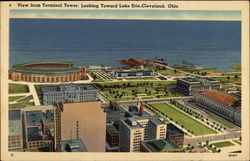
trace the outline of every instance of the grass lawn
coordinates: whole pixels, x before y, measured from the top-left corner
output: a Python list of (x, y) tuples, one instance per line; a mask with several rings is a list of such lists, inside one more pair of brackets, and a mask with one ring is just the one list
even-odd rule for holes
[(218, 148), (232, 146), (234, 146), (234, 144), (229, 141), (226, 141), (222, 142), (214, 143), (212, 144)]
[(13, 104), (9, 104), (9, 109), (21, 108), (25, 108), (25, 107), (30, 105), (34, 105), (34, 102), (27, 102), (25, 103), (19, 103)]
[(29, 92), (29, 90), (28, 85), (19, 84), (9, 83), (9, 92), (10, 94), (19, 93), (25, 93)]
[(238, 71), (241, 71), (241, 65), (231, 65), (230, 67)]
[(10, 96), (9, 98), (9, 102), (12, 102), (17, 100), (25, 96)]
[(211, 115), (210, 115), (207, 117), (227, 127), (228, 128), (233, 128), (236, 127), (226, 122), (221, 119), (218, 118)]
[(215, 131), (206, 126), (195, 120), (189, 116), (179, 111), (173, 107), (165, 103), (157, 103), (155, 104), (151, 104), (160, 111), (164, 113), (169, 117), (173, 119), (175, 122), (176, 120), (179, 125), (183, 125), (184, 128), (188, 130), (193, 131), (193, 134), (197, 136), (200, 135), (213, 134), (217, 133)]
[(18, 101), (18, 102), (23, 103), (28, 103), (32, 98), (33, 100), (33, 96), (31, 95), (29, 96), (28, 96)]
[(95, 83), (96, 86), (102, 88), (102, 87), (107, 88), (120, 88), (124, 87), (122, 88), (133, 87), (138, 87), (151, 86), (149, 87), (161, 86), (172, 85), (176, 84), (176, 81), (152, 81), (148, 80), (150, 81), (127, 81), (111, 82), (99, 83)]
[(217, 80), (223, 83), (232, 83), (239, 84), (240, 86), (241, 82), (241, 78), (237, 77), (239, 78), (230, 77), (228, 80), (228, 77), (213, 77), (213, 79)]
[(238, 140), (234, 140), (232, 141), (238, 144), (241, 145), (241, 142)]

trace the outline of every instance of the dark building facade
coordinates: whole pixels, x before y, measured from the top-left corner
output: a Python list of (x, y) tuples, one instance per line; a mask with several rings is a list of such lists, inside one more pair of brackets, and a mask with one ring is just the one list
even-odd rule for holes
[(126, 78), (141, 77), (148, 77), (157, 76), (157, 73), (153, 70), (148, 70), (144, 69), (146, 70), (115, 70), (112, 72), (111, 73), (114, 77), (118, 79), (122, 78)]
[(184, 141), (184, 132), (171, 123), (168, 123), (167, 126), (167, 135), (166, 133), (167, 138), (173, 142), (180, 147), (183, 147)]
[(217, 90), (221, 88), (221, 83), (218, 81), (210, 78), (204, 77), (199, 77), (195, 76), (195, 77), (182, 78), (177, 80), (177, 85), (176, 90), (184, 94), (185, 95), (193, 95), (195, 92), (203, 90)]

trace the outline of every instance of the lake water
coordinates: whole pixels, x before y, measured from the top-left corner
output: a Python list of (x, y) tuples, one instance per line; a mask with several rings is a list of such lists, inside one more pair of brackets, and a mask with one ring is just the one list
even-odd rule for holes
[(48, 61), (70, 61), (78, 65), (96, 65), (121, 66), (118, 61), (121, 59), (136, 58), (142, 59), (151, 58), (165, 58), (170, 65), (179, 64), (184, 60), (192, 63), (199, 64), (206, 68), (211, 68), (215, 67), (222, 71), (235, 71), (228, 66), (241, 63), (241, 22), (237, 21), (199, 21), (147, 20), (96, 20), (74, 19), (10, 19), (10, 65), (27, 62)]

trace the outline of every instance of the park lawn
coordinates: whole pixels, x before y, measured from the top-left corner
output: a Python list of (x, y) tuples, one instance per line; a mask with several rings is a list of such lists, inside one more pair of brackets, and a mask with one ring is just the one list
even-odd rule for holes
[(238, 71), (241, 71), (241, 65), (231, 65), (230, 68), (232, 68)]
[(17, 100), (23, 97), (26, 97), (24, 96), (10, 96), (9, 98), (9, 102), (12, 102)]
[(30, 95), (26, 97), (18, 101), (18, 102), (23, 103), (27, 103), (34, 98), (32, 97), (34, 96)]
[(193, 131), (193, 134), (197, 136), (202, 135), (211, 134), (215, 134), (216, 132), (208, 127), (200, 123), (189, 116), (179, 111), (173, 107), (165, 103), (157, 103), (153, 104), (150, 104), (159, 110), (160, 111), (164, 113), (169, 117), (173, 119), (175, 122), (176, 120), (179, 125), (183, 125), (184, 128), (188, 130)]
[(213, 79), (217, 80), (223, 83), (235, 83), (240, 85), (241, 83), (241, 78), (237, 77), (239, 78), (230, 77), (230, 79), (229, 79), (226, 77), (213, 77)]
[(126, 81), (112, 82), (98, 83), (94, 83), (99, 87), (104, 87), (106, 86), (108, 88), (115, 88), (112, 86), (117, 85), (121, 86), (118, 88), (126, 87), (124, 88), (129, 87), (143, 87), (143, 83), (146, 86), (161, 86), (172, 85), (176, 84), (176, 81), (152, 81), (148, 80), (150, 81)]
[(10, 94), (21, 93), (28, 93), (29, 91), (28, 85), (20, 84), (9, 83), (9, 92)]
[(232, 141), (238, 144), (241, 145), (241, 142), (238, 140), (234, 140)]
[(34, 105), (34, 102), (27, 102), (23, 103), (19, 103), (13, 104), (9, 104), (9, 109), (23, 108), (25, 108), (27, 106)]
[(212, 144), (218, 148), (232, 146), (234, 146), (234, 144), (229, 141), (226, 141), (222, 142), (214, 143)]
[(228, 128), (233, 128), (236, 127), (226, 122), (221, 119), (218, 118), (211, 115), (210, 115), (207, 117), (227, 127)]

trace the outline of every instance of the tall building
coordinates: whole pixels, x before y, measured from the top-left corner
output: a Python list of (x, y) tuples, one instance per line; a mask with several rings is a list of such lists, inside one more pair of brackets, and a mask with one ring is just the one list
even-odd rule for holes
[(8, 142), (8, 146), (9, 150), (14, 149), (18, 149), (23, 147), (23, 140), (22, 123), (22, 116), (21, 111), (20, 109), (17, 109), (13, 110), (9, 110), (9, 131)]
[(165, 139), (166, 137), (166, 124), (162, 121), (161, 121), (159, 117), (155, 115), (155, 116), (132, 117), (131, 117), (125, 120), (121, 120), (119, 128), (119, 143), (120, 151), (123, 152), (140, 152), (141, 142), (143, 141), (157, 139)]
[(72, 84), (64, 84), (56, 85), (44, 86), (41, 88), (42, 102), (43, 105), (49, 105), (60, 102), (65, 103), (74, 102), (78, 102), (95, 101), (99, 100), (99, 92), (97, 88), (94, 85), (90, 84), (76, 84), (70, 83)]
[(193, 95), (195, 92), (203, 90), (217, 90), (221, 88), (221, 83), (218, 81), (210, 78), (204, 77), (200, 77), (197, 76), (193, 77), (181, 78), (177, 80), (177, 85), (176, 90), (184, 94), (185, 95)]
[(101, 101), (95, 101), (97, 102), (92, 102), (70, 103), (57, 103), (55, 106), (55, 147), (57, 151), (60, 151), (60, 145), (61, 141), (76, 139), (82, 139), (84, 142), (84, 144), (88, 150), (88, 152), (105, 152), (106, 128), (106, 115), (101, 107)]
[(218, 116), (223, 118), (239, 126), (241, 126), (241, 100), (240, 98), (221, 91), (211, 90), (213, 91), (202, 91), (195, 93), (194, 97), (194, 101), (195, 101), (197, 105), (213, 113)]

